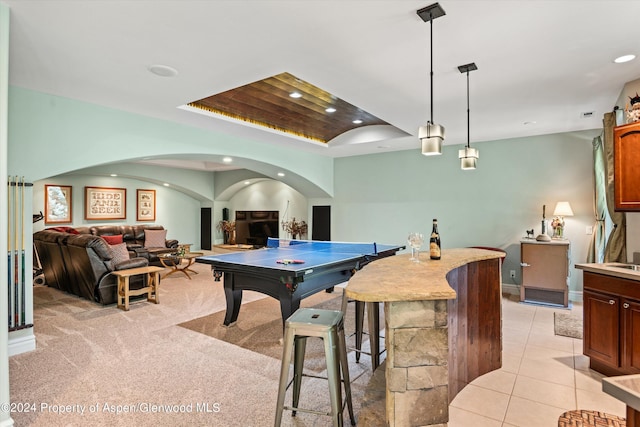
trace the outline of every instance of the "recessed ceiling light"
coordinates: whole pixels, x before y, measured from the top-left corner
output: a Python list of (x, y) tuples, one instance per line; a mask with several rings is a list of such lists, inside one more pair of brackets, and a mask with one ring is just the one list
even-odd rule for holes
[(298, 92), (293, 92), (289, 94), (290, 97), (294, 98), (298, 99), (296, 98), (301, 98), (302, 96), (303, 95)]
[(530, 125), (535, 124), (538, 122), (534, 121), (527, 121), (522, 124), (526, 125)]
[(148, 69), (150, 72), (158, 76), (165, 77), (173, 77), (177, 76), (178, 72), (176, 69), (169, 66), (159, 64), (149, 65)]
[(286, 175), (282, 172), (278, 172), (277, 174), (279, 177), (283, 177)]
[(363, 121), (359, 119), (356, 119), (355, 121), (354, 119), (352, 123), (357, 124), (361, 124)]
[(234, 160), (230, 157), (225, 157), (221, 160), (225, 163), (230, 163)]
[(336, 112), (336, 109), (332, 107), (328, 107), (330, 108), (326, 108), (325, 110), (327, 113), (331, 113)]
[(244, 185), (248, 185), (252, 183), (250, 181), (246, 181), (245, 180)]
[(171, 185), (168, 183), (163, 183), (163, 186), (168, 187)]
[(623, 63), (628, 62), (633, 60), (636, 56), (632, 54), (627, 54), (629, 55), (624, 55), (619, 57), (615, 59), (614, 60), (615, 63)]
[(112, 177), (117, 177), (118, 175), (114, 173), (109, 175)]

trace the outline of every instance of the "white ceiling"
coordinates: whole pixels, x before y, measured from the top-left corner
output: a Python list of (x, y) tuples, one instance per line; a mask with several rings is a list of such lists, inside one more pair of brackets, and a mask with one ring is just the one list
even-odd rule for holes
[[(154, 117), (305, 150), (332, 157), (419, 148), (418, 129), (430, 119), (429, 60), (429, 27), (415, 12), (433, 1), (395, 0), (255, 0), (72, 1), (0, 0), (11, 7), (10, 84)], [(625, 83), (640, 78), (640, 58), (625, 64), (613, 64), (613, 59), (625, 53), (640, 55), (638, 28), (640, 23), (640, 1), (538, 0), (480, 1), (440, 0), (446, 15), (433, 21), (434, 120), (446, 128), (445, 144), (465, 144), (467, 139), (466, 75), (456, 70), (459, 65), (475, 62), (479, 69), (470, 73), (471, 143), (517, 137), (601, 128), (602, 114), (612, 109)], [(343, 141), (327, 148), (279, 134), (189, 112), (178, 108), (186, 103), (286, 71), (355, 105), (411, 135), (367, 143), (350, 144)], [(159, 77), (147, 71), (151, 64), (169, 65), (179, 71), (175, 78)], [(584, 112), (595, 112), (591, 118), (582, 118)], [(215, 166), (203, 162), (205, 170)]]

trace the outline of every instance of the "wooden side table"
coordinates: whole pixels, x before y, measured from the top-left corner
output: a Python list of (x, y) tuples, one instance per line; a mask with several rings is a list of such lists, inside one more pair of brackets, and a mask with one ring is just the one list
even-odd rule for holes
[(558, 305), (568, 307), (569, 273), (569, 262), (570, 242), (566, 240), (553, 240), (549, 242), (541, 242), (533, 240), (521, 240), (521, 268), (522, 280), (520, 301)]
[[(148, 292), (147, 301), (159, 303), (158, 289), (160, 278), (159, 273), (164, 269), (156, 266), (148, 266), (143, 267), (114, 271), (111, 273), (118, 277), (117, 298), (117, 307), (125, 311), (129, 311), (129, 297), (134, 296), (141, 295)], [(147, 286), (136, 290), (130, 290), (129, 285), (129, 277), (137, 275), (142, 275), (147, 274)]]
[[(161, 277), (165, 278), (172, 274), (179, 272), (183, 273), (187, 278), (191, 280), (190, 272), (194, 274), (198, 274), (198, 272), (189, 268), (194, 263), (196, 258), (205, 254), (198, 252), (189, 252), (182, 255), (177, 253), (163, 254), (159, 255), (159, 260), (163, 266), (172, 269), (168, 273)], [(186, 264), (182, 267), (182, 261), (186, 259)]]

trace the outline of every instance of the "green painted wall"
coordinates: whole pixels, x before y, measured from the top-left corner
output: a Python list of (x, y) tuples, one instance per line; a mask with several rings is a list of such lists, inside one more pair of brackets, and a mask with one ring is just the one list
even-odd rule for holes
[(546, 205), (547, 218), (551, 219), (556, 202), (565, 200), (571, 203), (575, 216), (566, 219), (566, 235), (572, 242), (571, 291), (582, 291), (581, 275), (572, 265), (585, 261), (590, 236), (585, 234), (586, 225), (593, 225), (592, 137), (598, 132), (580, 132), (482, 143), (475, 145), (481, 152), (477, 171), (462, 171), (457, 157), (460, 146), (445, 146), (443, 156), (427, 157), (421, 155), (417, 141), (415, 150), (337, 159), (335, 165), (335, 195), (333, 199), (310, 199), (310, 205), (332, 204), (332, 240), (371, 241), (406, 244), (406, 236), (413, 231), (429, 234), (433, 218), (438, 218), (443, 247), (490, 246), (505, 249), (509, 252), (503, 268), (503, 282), (512, 284), (508, 270), (516, 270), (516, 284), (520, 284), (520, 239), (526, 235), (525, 230), (534, 228), (536, 235), (541, 231), (542, 205)]
[(275, 177), (275, 170), (285, 171), (291, 186), (306, 194), (331, 195), (333, 191), (333, 174), (327, 172), (333, 170), (333, 159), (268, 144), (264, 144), (223, 134), (161, 120), (16, 87), (10, 87), (9, 98), (9, 135), (8, 162), (9, 174), (24, 176), (29, 182), (93, 166), (154, 156), (188, 155), (203, 161), (208, 159), (220, 161), (220, 156), (232, 156), (239, 167), (250, 165), (252, 170)]
[[(446, 146), (442, 157), (425, 157), (420, 155), (417, 140), (415, 150), (342, 158), (327, 162), (326, 158), (301, 154), (298, 163), (290, 160), (298, 152), (287, 152), (246, 141), (233, 144), (212, 143), (211, 139), (220, 136), (205, 131), (64, 99), (13, 88), (12, 117), (10, 122), (9, 173), (34, 177), (43, 182), (47, 177), (94, 165), (157, 154), (212, 152), (235, 155), (241, 151), (260, 162), (299, 167), (308, 171), (303, 180), (331, 189), (333, 198), (297, 190), (308, 197), (308, 219), (311, 205), (332, 205), (332, 236), (334, 240), (383, 242), (404, 244), (407, 234), (412, 231), (430, 232), (432, 218), (439, 218), (443, 247), (482, 245), (507, 249), (508, 255), (503, 271), (503, 281), (510, 284), (508, 270), (517, 270), (516, 286), (520, 281), (519, 242), (526, 230), (533, 228), (539, 234), (543, 203), (546, 207), (549, 220), (557, 200), (569, 200), (576, 215), (567, 219), (566, 235), (572, 242), (572, 265), (584, 261), (590, 236), (585, 234), (585, 226), (593, 225), (592, 200), (593, 187), (591, 139), (600, 131), (570, 133), (481, 143), (476, 145), (480, 150), (479, 168), (474, 171), (460, 171), (457, 150), (462, 146)], [(168, 196), (164, 199), (172, 205), (183, 203), (194, 208), (187, 213), (169, 211), (166, 218), (157, 221), (177, 232), (176, 238), (197, 242), (199, 219), (195, 214), (204, 205), (211, 206), (210, 191), (220, 192), (210, 174), (183, 176), (180, 187), (198, 189), (183, 201)], [(150, 186), (145, 181), (172, 175), (159, 170), (145, 170), (143, 181), (135, 182), (137, 164), (119, 164), (119, 171), (132, 180), (124, 185), (132, 191)], [(245, 194), (213, 203), (214, 215), (225, 206), (233, 208), (239, 204), (249, 210)], [(581, 274), (571, 267), (571, 291), (582, 290)], [(80, 188), (93, 180), (72, 177)], [(191, 218), (176, 226), (174, 215)], [(101, 166), (93, 171), (104, 175), (109, 167)], [(34, 195), (34, 205), (42, 198)]]

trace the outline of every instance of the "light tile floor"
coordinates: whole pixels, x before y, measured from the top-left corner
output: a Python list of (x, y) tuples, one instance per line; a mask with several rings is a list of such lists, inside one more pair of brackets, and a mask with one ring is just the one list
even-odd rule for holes
[[(582, 354), (582, 340), (554, 335), (554, 312), (568, 312), (563, 309), (523, 304), (506, 297), (503, 300), (503, 367), (478, 378), (462, 390), (449, 406), (450, 427), (483, 427), (487, 426), (552, 427), (557, 426), (558, 417), (567, 410), (582, 409), (596, 410), (624, 417), (626, 408), (623, 403), (602, 391), (601, 380), (603, 375), (589, 369), (587, 357)], [(582, 305), (574, 302), (571, 312), (582, 316)]]

